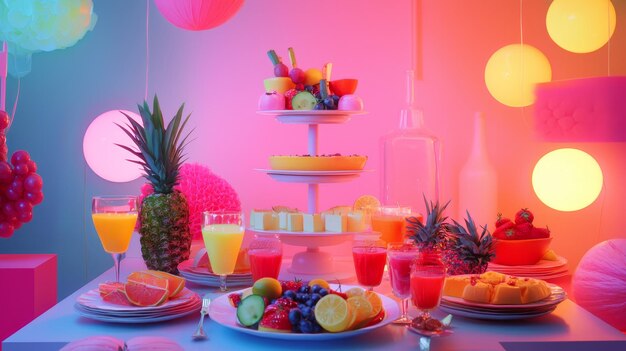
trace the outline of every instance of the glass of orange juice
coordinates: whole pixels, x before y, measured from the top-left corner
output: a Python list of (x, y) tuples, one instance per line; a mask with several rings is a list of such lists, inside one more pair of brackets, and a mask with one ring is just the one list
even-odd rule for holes
[(211, 266), (214, 273), (219, 275), (220, 279), (220, 290), (223, 292), (228, 291), (226, 281), (227, 275), (234, 273), (237, 259), (243, 241), (244, 231), (244, 216), (242, 212), (207, 212), (203, 212), (203, 219), (202, 234)]
[(119, 196), (94, 196), (92, 199), (92, 219), (102, 245), (105, 251), (113, 256), (115, 266), (116, 282), (119, 282), (120, 265), (124, 254), (127, 250), (136, 224), (138, 212), (138, 201), (136, 196), (124, 195)]
[(405, 218), (411, 214), (411, 207), (393, 206), (381, 206), (373, 213), (371, 218), (372, 228), (373, 231), (381, 233), (381, 238), (385, 243), (398, 242), (404, 241), (405, 229)]

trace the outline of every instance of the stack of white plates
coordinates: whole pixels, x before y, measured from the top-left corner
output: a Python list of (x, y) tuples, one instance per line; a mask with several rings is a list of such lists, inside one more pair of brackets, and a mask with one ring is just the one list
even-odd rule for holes
[[(181, 276), (185, 278), (188, 281), (201, 285), (212, 287), (219, 287), (220, 285), (219, 275), (213, 273), (208, 271), (207, 267), (198, 267), (193, 265), (193, 260), (188, 260), (179, 264), (178, 268)], [(241, 287), (243, 286), (247, 287), (252, 286), (253, 282), (252, 278), (252, 274), (248, 272), (249, 273), (234, 274), (228, 275), (226, 281), (228, 287)]]
[(176, 298), (167, 301), (159, 306), (149, 307), (129, 306), (114, 304), (104, 301), (100, 296), (98, 289), (91, 290), (83, 294), (78, 297), (75, 306), (81, 316), (92, 319), (106, 322), (127, 323), (147, 323), (168, 320), (178, 318), (193, 313), (199, 312), (201, 305), (201, 299), (198, 295), (185, 287)]
[(555, 279), (569, 275), (569, 271), (567, 265), (568, 261), (564, 258), (559, 256), (556, 261), (541, 260), (537, 264), (531, 265), (508, 266), (493, 263), (489, 263), (488, 270), (494, 271), (510, 275), (534, 278), (544, 280)]
[(440, 309), (448, 313), (465, 317), (481, 319), (504, 320), (525, 319), (540, 316), (551, 313), (557, 306), (561, 302), (565, 300), (567, 296), (565, 292), (562, 288), (549, 283), (552, 292), (551, 296), (539, 301), (527, 304), (511, 305), (502, 305), (486, 304), (468, 301), (461, 298), (447, 296), (443, 296), (441, 302)]

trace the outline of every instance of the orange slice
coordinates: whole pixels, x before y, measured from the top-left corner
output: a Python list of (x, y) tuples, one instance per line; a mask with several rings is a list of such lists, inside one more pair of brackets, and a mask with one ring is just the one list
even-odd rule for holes
[(373, 213), (376, 209), (380, 207), (381, 205), (380, 201), (373, 195), (361, 195), (355, 202), (353, 206), (355, 210), (360, 210), (365, 212), (369, 214)]
[(315, 318), (319, 325), (328, 332), (340, 332), (348, 329), (352, 318), (352, 314), (347, 301), (338, 295), (328, 294), (319, 300), (315, 308)]
[(356, 296), (363, 296), (365, 292), (364, 289), (363, 289), (359, 287), (354, 287), (349, 289), (345, 292), (348, 298)]
[(364, 295), (356, 296), (347, 298), (347, 302), (352, 311), (356, 316), (353, 321), (349, 328), (350, 329), (358, 329), (362, 325), (368, 322), (371, 316), (373, 317), (372, 313), (373, 309), (372, 305)]
[(329, 290), (330, 288), (329, 284), (326, 280), (319, 278), (317, 278), (310, 281), (309, 280), (308, 286), (312, 287), (314, 285), (318, 285), (323, 288)]
[(167, 300), (169, 294), (167, 288), (167, 279), (162, 280), (166, 282), (165, 287), (161, 286), (150, 285), (150, 284), (132, 281), (127, 282), (124, 290), (127, 298), (133, 305), (145, 307), (150, 306), (156, 306), (161, 304)]
[(381, 312), (383, 308), (383, 304), (382, 300), (378, 294), (372, 291), (365, 291), (365, 296), (372, 306), (372, 313), (369, 318), (373, 318), (376, 316)]
[(168, 280), (168, 291), (169, 295), (168, 298), (173, 298), (179, 294), (185, 286), (185, 279), (181, 277), (165, 272), (150, 270), (146, 272)]

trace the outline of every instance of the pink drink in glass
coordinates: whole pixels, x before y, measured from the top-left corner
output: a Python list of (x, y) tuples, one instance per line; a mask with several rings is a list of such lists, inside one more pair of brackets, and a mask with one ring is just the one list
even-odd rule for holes
[(410, 282), (412, 302), (419, 310), (429, 311), (434, 309), (439, 306), (445, 279), (445, 275), (437, 272), (430, 272), (426, 271), (417, 273), (413, 272)]
[(280, 268), (282, 260), (282, 252), (274, 249), (250, 249), (248, 252), (250, 263), (250, 265), (253, 281), (256, 281), (261, 278), (266, 277), (271, 277), (277, 279), (280, 272)]
[(380, 285), (382, 280), (387, 254), (386, 249), (382, 247), (353, 247), (353, 257), (358, 283), (369, 288)]
[(395, 295), (400, 298), (408, 298), (410, 295), (410, 282), (411, 264), (415, 261), (417, 253), (410, 251), (406, 252), (400, 251), (395, 252), (390, 250), (389, 255), (389, 260), (390, 280), (391, 286)]

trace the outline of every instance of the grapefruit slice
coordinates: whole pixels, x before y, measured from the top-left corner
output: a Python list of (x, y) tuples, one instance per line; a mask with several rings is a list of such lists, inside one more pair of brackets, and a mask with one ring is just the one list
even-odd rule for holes
[(152, 285), (145, 283), (132, 281), (128, 281), (125, 286), (125, 294), (129, 301), (134, 305), (144, 307), (158, 306), (167, 300), (169, 294), (167, 287), (167, 279), (163, 279), (166, 283), (164, 287)]
[(99, 286), (99, 292), (101, 297), (103, 301), (118, 305), (131, 306), (131, 304), (127, 298), (124, 292), (124, 283), (110, 282), (105, 283), (101, 283)]
[(181, 277), (165, 272), (153, 270), (150, 270), (146, 272), (159, 277), (164, 278), (168, 280), (168, 287), (169, 299), (176, 297), (182, 290), (185, 286), (185, 279)]

